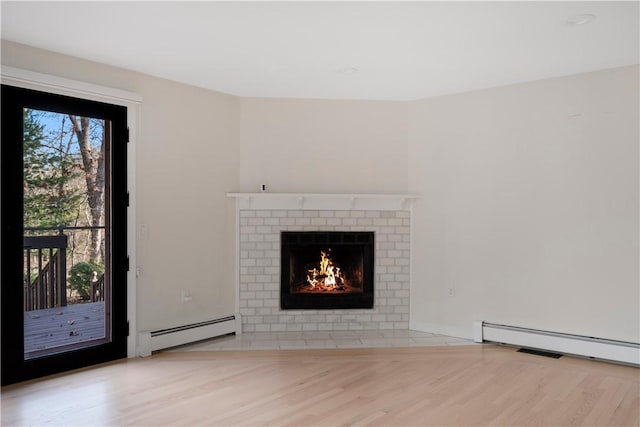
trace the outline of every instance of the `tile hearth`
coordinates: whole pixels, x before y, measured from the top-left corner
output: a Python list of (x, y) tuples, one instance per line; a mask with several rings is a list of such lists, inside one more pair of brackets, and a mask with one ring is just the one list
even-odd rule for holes
[(267, 332), (247, 333), (216, 338), (167, 350), (180, 352), (191, 351), (226, 351), (249, 350), (321, 349), (350, 348), (412, 347), (463, 345), (480, 345), (470, 340), (418, 331), (404, 330), (378, 330), (376, 331), (333, 331), (321, 332), (317, 331), (301, 332), (279, 332), (273, 333)]

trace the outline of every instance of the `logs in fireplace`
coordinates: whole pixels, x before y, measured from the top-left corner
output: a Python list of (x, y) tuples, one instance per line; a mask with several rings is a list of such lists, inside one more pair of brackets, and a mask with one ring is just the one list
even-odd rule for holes
[(345, 309), (372, 308), (374, 303), (374, 252), (375, 248), (373, 232), (362, 232), (306, 231), (294, 232), (281, 232), (281, 309)]

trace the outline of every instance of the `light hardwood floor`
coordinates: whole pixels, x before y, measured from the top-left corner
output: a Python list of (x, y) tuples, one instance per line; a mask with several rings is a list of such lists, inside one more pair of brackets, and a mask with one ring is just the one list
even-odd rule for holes
[(2, 426), (27, 425), (87, 426), (92, 425), (178, 426), (187, 425), (249, 426), (260, 425), (285, 426), (331, 426), (354, 425), (390, 426), (637, 426), (640, 422), (640, 370), (636, 368), (568, 357), (553, 359), (518, 353), (513, 348), (490, 345), (471, 346), (358, 349), (247, 351), (162, 353), (149, 358), (128, 360), (2, 388)]

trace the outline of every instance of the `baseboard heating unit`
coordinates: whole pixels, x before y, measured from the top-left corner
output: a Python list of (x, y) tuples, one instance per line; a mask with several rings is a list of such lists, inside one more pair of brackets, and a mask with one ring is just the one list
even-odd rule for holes
[(640, 344), (636, 343), (547, 331), (478, 321), (474, 325), (474, 342), (492, 342), (550, 351), (567, 354), (601, 359), (640, 366)]
[(190, 343), (233, 333), (239, 334), (241, 330), (240, 316), (237, 314), (201, 322), (170, 328), (152, 331), (146, 331), (138, 334), (138, 356), (149, 356), (155, 351), (169, 348)]

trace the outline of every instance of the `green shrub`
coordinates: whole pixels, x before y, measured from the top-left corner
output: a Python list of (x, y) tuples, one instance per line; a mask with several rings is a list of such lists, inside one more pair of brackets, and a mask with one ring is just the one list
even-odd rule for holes
[(82, 299), (90, 299), (91, 284), (94, 271), (97, 273), (97, 277), (100, 277), (104, 272), (104, 266), (93, 261), (88, 262), (83, 262), (75, 264), (69, 271), (69, 280), (70, 289), (77, 292)]

